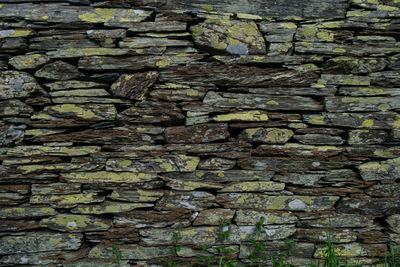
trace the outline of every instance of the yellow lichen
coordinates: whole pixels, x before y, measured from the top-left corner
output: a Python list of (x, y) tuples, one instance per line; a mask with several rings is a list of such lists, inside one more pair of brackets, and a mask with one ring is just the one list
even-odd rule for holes
[(165, 67), (170, 65), (172, 63), (168, 60), (162, 59), (164, 60), (160, 60), (156, 62), (156, 66), (161, 67)]

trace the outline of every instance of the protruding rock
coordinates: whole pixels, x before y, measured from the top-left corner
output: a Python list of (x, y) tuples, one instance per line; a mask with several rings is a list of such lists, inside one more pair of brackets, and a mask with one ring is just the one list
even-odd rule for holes
[(398, 178), (400, 173), (400, 158), (390, 159), (385, 161), (379, 162), (370, 162), (364, 163), (359, 166), (360, 174), (363, 180), (367, 181), (382, 180), (393, 180)]
[(64, 232), (78, 232), (97, 231), (106, 230), (111, 227), (111, 221), (107, 221), (99, 218), (82, 215), (61, 214), (57, 214), (55, 217), (45, 218), (40, 221), (40, 226), (59, 231)]
[(15, 219), (33, 218), (40, 217), (45, 217), (53, 215), (56, 215), (57, 213), (54, 209), (50, 207), (46, 207), (24, 206), (19, 206), (21, 207), (16, 207), (4, 208), (0, 209), (0, 218)]
[(41, 232), (35, 233), (29, 233), (25, 235), (19, 236), (4, 236), (0, 238), (0, 254), (30, 253), (31, 252), (53, 251), (62, 250), (75, 250), (79, 248), (82, 242), (82, 235), (78, 234), (64, 234)]
[(217, 208), (219, 209), (209, 209), (201, 211), (193, 223), (194, 226), (203, 225), (220, 225), (222, 220), (226, 220), (229, 224), (235, 214), (234, 210), (227, 209), (223, 209)]
[(289, 212), (266, 212), (250, 210), (238, 210), (236, 213), (235, 222), (239, 225), (256, 225), (263, 218), (263, 225), (280, 224), (292, 224), (297, 222), (298, 220), (296, 216)]
[(40, 85), (36, 81), (34, 77), (29, 74), (24, 72), (14, 71), (2, 71), (0, 74), (0, 99), (24, 98), (33, 94), (41, 90)]
[(137, 73), (130, 75), (121, 75), (119, 79), (115, 83), (111, 85), (111, 91), (115, 96), (127, 98), (135, 100), (143, 100), (145, 95), (147, 92), (149, 87), (153, 85), (156, 80), (158, 76), (158, 73), (154, 71), (142, 73)]
[(43, 54), (31, 54), (27, 55), (24, 55), (12, 57), (9, 61), (9, 64), (13, 66), (15, 68), (19, 70), (28, 69), (35, 69), (49, 62), (50, 58), (47, 56)]
[(156, 176), (153, 174), (142, 173), (126, 172), (112, 172), (101, 171), (97, 172), (75, 172), (65, 173), (61, 175), (61, 178), (69, 182), (76, 182), (88, 184), (95, 183), (137, 183), (155, 180)]
[(400, 233), (400, 214), (394, 214), (396, 215), (392, 215), (386, 218), (386, 222), (390, 225), (391, 230), (397, 233)]
[(102, 203), (97, 205), (79, 205), (71, 210), (72, 213), (83, 214), (98, 214), (119, 213), (131, 211), (138, 208), (149, 208), (155, 206), (151, 203), (132, 203), (122, 202), (106, 201)]
[(328, 209), (332, 208), (336, 201), (340, 198), (336, 196), (311, 197), (309, 196), (271, 196), (258, 193), (229, 193), (227, 194), (221, 194), (217, 195), (216, 202), (227, 208), (242, 208), (266, 210), (278, 210), (301, 211), (314, 211)]
[(191, 31), (195, 42), (199, 47), (203, 47), (205, 49), (216, 51), (224, 53), (225, 52), (236, 55), (257, 54), (265, 54), (266, 52), (265, 42), (255, 23), (251, 21), (221, 20), (208, 19), (203, 23), (198, 24), (191, 27)]
[(194, 191), (192, 192), (171, 192), (167, 194), (157, 203), (156, 208), (158, 210), (169, 210), (179, 208), (183, 208), (192, 210), (197, 211), (203, 210), (213, 205), (214, 200), (215, 196), (209, 193), (201, 191)]
[(367, 215), (381, 216), (386, 215), (391, 215), (400, 213), (400, 203), (397, 198), (372, 198), (368, 197), (360, 198), (353, 198), (345, 197), (339, 202), (336, 210), (340, 213), (356, 214)]
[(205, 143), (219, 140), (223, 140), (229, 137), (229, 133), (228, 131), (227, 124), (220, 123), (218, 124), (202, 124), (191, 126), (186, 126), (170, 127), (165, 130), (165, 136), (167, 143)]
[(292, 130), (276, 128), (249, 128), (251, 129), (246, 129), (239, 134), (238, 138), (245, 141), (250, 142), (258, 142), (276, 144), (282, 144), (287, 142), (293, 135), (294, 134)]
[(0, 113), (2, 117), (14, 116), (23, 117), (29, 117), (33, 112), (33, 108), (28, 105), (17, 99), (13, 99), (15, 100), (0, 101)]
[(77, 67), (62, 61), (56, 61), (56, 62), (48, 64), (44, 66), (35, 73), (36, 78), (37, 77), (44, 78), (51, 80), (67, 80), (79, 78), (83, 76), (83, 74), (78, 71)]

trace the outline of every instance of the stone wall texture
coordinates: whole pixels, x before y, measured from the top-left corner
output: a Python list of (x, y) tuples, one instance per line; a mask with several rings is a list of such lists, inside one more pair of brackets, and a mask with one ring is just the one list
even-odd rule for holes
[[(0, 266), (169, 266), (201, 265), (204, 258), (220, 257), (219, 247), (223, 247), (226, 257), (248, 266), (254, 249), (251, 240), (266, 241), (264, 255), (267, 259), (285, 257), (285, 239), (295, 240), (297, 246), (285, 261), (297, 266), (305, 266), (313, 259), (323, 258), (323, 248), (328, 232), (338, 254), (353, 262), (375, 265), (391, 249), (400, 251), (400, 0), (112, 0), (0, 0)], [(230, 234), (221, 240), (219, 234), (228, 229)], [(224, 218), (228, 225), (221, 227)]]

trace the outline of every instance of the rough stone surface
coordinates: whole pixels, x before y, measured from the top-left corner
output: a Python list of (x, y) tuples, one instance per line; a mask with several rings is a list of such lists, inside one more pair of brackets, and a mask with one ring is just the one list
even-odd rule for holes
[[(323, 265), (328, 233), (338, 256), (350, 265), (380, 266), (391, 247), (400, 256), (400, 144), (400, 0), (276, 0), (272, 1), (184, 0), (2, 0), (0, 7), (0, 266), (152, 266), (270, 266), (272, 258), (282, 266), (308, 266), (311, 262)], [(290, 249), (288, 241), (293, 239), (294, 247)]]

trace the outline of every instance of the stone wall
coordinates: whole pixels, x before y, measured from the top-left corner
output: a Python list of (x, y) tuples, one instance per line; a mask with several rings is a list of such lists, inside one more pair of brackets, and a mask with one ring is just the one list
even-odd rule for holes
[[(268, 241), (265, 253), (268, 258), (284, 251), (286, 237), (296, 241), (296, 247), (288, 261), (295, 265), (304, 265), (322, 256), (322, 249), (313, 246), (325, 241), (329, 232), (339, 254), (355, 262), (375, 264), (391, 248), (400, 249), (400, 0), (313, 0), (309, 1), (263, 0), (124, 0), (104, 1), (82, 0), (1, 0), (0, 9), (0, 265), (49, 266), (111, 266), (114, 259), (124, 266), (167, 266), (167, 260), (186, 265), (201, 263), (200, 256), (218, 255), (220, 223), (225, 218), (231, 230), (223, 245), (232, 249), (230, 255), (241, 263), (248, 263), (252, 248), (250, 240)], [(257, 234), (255, 226), (262, 217), (265, 234)], [(173, 259), (171, 251), (177, 244), (182, 246)]]

